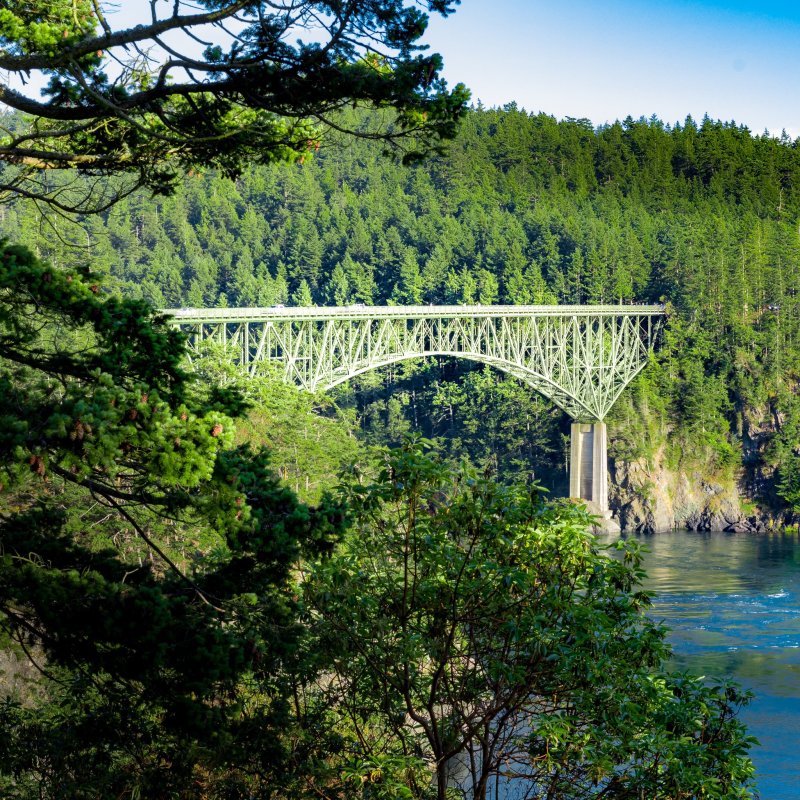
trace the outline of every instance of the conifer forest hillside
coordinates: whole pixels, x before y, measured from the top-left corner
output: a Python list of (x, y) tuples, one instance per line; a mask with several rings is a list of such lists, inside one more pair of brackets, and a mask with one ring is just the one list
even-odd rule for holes
[[(588, 120), (531, 115), (513, 105), (501, 109), (472, 109), (445, 155), (403, 167), (366, 138), (323, 147), (301, 165), (253, 168), (235, 183), (211, 173), (189, 175), (176, 196), (131, 196), (102, 217), (88, 217), (78, 226), (24, 204), (1, 209), (0, 234), (58, 265), (72, 266), (88, 259), (122, 295), (144, 298), (158, 307), (386, 304), (666, 303), (671, 316), (654, 361), (618, 401), (609, 420), (613, 509), (625, 527), (652, 530), (670, 527), (749, 529), (791, 519), (800, 509), (800, 297), (800, 146), (786, 137), (759, 136), (733, 123), (688, 120), (673, 127), (655, 119), (630, 120), (595, 129)], [(411, 430), (432, 438), (453, 461), (468, 460), (503, 479), (533, 476), (554, 493), (565, 493), (568, 419), (552, 404), (513, 379), (462, 361), (433, 360), (368, 374), (333, 395), (340, 414), (368, 443), (394, 443)]]

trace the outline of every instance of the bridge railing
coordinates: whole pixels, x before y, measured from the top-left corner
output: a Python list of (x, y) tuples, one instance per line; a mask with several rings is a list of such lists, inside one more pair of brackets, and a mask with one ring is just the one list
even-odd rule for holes
[(664, 315), (665, 305), (450, 305), (386, 306), (369, 306), (357, 304), (337, 307), (266, 307), (188, 308), (167, 309), (163, 311), (179, 322), (236, 322), (274, 319), (279, 320), (380, 319), (407, 319), (457, 317), (556, 317)]

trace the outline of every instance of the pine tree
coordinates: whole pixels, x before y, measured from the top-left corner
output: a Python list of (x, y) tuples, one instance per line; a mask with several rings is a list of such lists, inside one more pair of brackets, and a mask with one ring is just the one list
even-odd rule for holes
[(304, 279), (300, 281), (300, 282), (297, 288), (292, 294), (291, 299), (293, 305), (301, 307), (309, 307), (314, 305), (313, 300), (308, 282)]
[(334, 268), (329, 279), (326, 294), (327, 302), (332, 305), (337, 306), (342, 306), (347, 305), (350, 299), (350, 290), (348, 278), (342, 265), (338, 263)]

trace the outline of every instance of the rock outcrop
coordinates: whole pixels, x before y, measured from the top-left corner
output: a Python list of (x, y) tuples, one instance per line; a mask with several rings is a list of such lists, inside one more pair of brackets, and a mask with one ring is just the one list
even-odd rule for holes
[(779, 522), (751, 512), (751, 507), (734, 481), (726, 485), (696, 471), (674, 470), (667, 467), (664, 451), (660, 448), (650, 460), (642, 458), (631, 461), (610, 461), (609, 492), (611, 509), (622, 530), (651, 533), (681, 528), (703, 531), (762, 531)]

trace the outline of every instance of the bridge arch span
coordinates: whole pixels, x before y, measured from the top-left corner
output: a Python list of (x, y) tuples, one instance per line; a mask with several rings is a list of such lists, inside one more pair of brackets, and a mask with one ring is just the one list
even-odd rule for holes
[(645, 367), (664, 317), (664, 306), (447, 306), (377, 307), (352, 306), (345, 308), (243, 308), (166, 310), (176, 326), (188, 334), (189, 346), (200, 350), (203, 340), (213, 340), (227, 347), (233, 359), (252, 375), (264, 361), (281, 367), (285, 380), (310, 390), (326, 390), (368, 370), (419, 357), (436, 356), (463, 358), (491, 365), (520, 379), (564, 409), (573, 419), (570, 477), (571, 495), (593, 500), (604, 511), (607, 507), (606, 436), (604, 418), (627, 384)]
[(662, 306), (461, 306), (365, 307), (357, 306), (345, 308), (301, 308), (183, 309), (169, 310), (175, 325), (189, 333), (190, 347), (210, 338), (231, 348), (234, 358), (254, 375), (260, 362), (268, 361), (282, 367), (285, 379), (309, 390), (327, 389), (368, 370), (412, 358), (437, 355), (469, 359), (492, 365), (532, 386), (578, 420), (602, 421), (623, 389), (646, 364), (665, 313)]
[(554, 403), (574, 419), (583, 418), (592, 418), (593, 412), (591, 408), (587, 408), (578, 400), (570, 397), (556, 384), (543, 375), (508, 361), (479, 354), (441, 351), (425, 351), (421, 353), (408, 353), (398, 354), (379, 362), (353, 365), (348, 371), (336, 371), (327, 383), (316, 388), (326, 391), (364, 373), (414, 359), (432, 357), (440, 357), (457, 358), (485, 364), (514, 377), (529, 386)]

